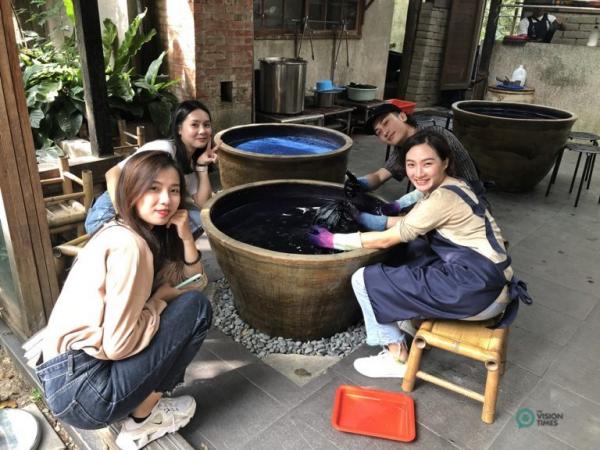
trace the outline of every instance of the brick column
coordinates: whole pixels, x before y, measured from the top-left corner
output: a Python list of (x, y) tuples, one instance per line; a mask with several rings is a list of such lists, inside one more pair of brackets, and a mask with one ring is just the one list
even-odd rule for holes
[(243, 123), (250, 123), (252, 115), (253, 78), (253, 0), (228, 0), (224, 2), (208, 2), (204, 0), (195, 0), (194, 5), (196, 72), (196, 86), (198, 98), (206, 102), (210, 109), (216, 124), (220, 129)]
[(200, 0), (177, 1), (157, 0), (156, 5), (157, 28), (163, 45), (168, 51), (168, 73), (173, 78), (179, 78), (182, 82), (173, 92), (181, 99), (195, 98), (205, 103), (211, 111), (216, 129), (221, 129), (243, 123), (250, 123), (252, 116), (253, 78), (253, 0), (230, 0), (219, 2)]
[(193, 8), (193, 1), (176, 1), (158, 0), (155, 5), (157, 23), (155, 24), (159, 36), (164, 48), (167, 52), (164, 63), (168, 69), (169, 76), (173, 79), (179, 79), (180, 83), (174, 87), (173, 92), (180, 100), (184, 99), (195, 98), (197, 94), (196, 83), (196, 62)]
[(437, 0), (427, 2), (422, 5), (418, 21), (412, 61), (409, 73), (409, 79), (405, 98), (417, 102), (418, 106), (429, 106), (437, 104), (440, 96), (439, 83), (443, 58), (450, 2)]

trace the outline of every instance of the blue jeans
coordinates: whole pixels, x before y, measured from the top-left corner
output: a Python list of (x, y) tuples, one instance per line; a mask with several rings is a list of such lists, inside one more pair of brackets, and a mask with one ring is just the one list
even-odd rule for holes
[(196, 291), (189, 291), (171, 301), (160, 316), (160, 327), (147, 348), (137, 354), (122, 360), (102, 360), (94, 358), (81, 350), (70, 350), (38, 365), (36, 371), (43, 386), (46, 402), (55, 417), (73, 426), (84, 429), (95, 429), (102, 428), (127, 416), (153, 392), (166, 392), (172, 390), (183, 381), (186, 368), (196, 355), (207, 333), (212, 321), (212, 311), (210, 303), (204, 295)]
[(84, 225), (87, 234), (91, 234), (99, 228), (105, 223), (114, 218), (116, 213), (109, 195), (108, 191), (106, 191), (97, 198), (87, 214)]
[(364, 268), (359, 268), (353, 275), (351, 281), (355, 295), (362, 310), (366, 331), (366, 343), (371, 346), (386, 345), (393, 343), (399, 343), (405, 340), (405, 336), (396, 322), (385, 324), (381, 324), (377, 322), (367, 291), (364, 280)]
[[(115, 217), (116, 212), (109, 195), (108, 191), (106, 191), (98, 197), (88, 212), (84, 225), (86, 233), (90, 234), (99, 229), (102, 225)], [(195, 207), (188, 207), (190, 227), (193, 234), (201, 228), (200, 210)]]

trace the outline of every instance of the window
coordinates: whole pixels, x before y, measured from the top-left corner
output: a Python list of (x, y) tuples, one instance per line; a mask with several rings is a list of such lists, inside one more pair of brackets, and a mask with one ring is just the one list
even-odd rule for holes
[(364, 9), (364, 0), (254, 0), (254, 21), (255, 39), (291, 39), (300, 31), (304, 19), (308, 17), (308, 26), (314, 38), (330, 38), (341, 33), (344, 22), (350, 38), (360, 38), (362, 20)]

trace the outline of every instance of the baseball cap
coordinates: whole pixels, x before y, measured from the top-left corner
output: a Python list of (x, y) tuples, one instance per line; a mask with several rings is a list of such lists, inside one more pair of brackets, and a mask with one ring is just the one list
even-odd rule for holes
[(374, 126), (374, 122), (379, 118), (390, 113), (399, 113), (403, 111), (396, 106), (390, 103), (385, 103), (378, 106), (372, 110), (370, 114), (366, 123), (366, 131), (370, 134), (375, 134)]

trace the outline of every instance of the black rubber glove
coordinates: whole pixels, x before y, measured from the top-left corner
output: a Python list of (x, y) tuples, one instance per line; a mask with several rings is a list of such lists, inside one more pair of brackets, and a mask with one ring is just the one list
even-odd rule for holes
[(355, 198), (358, 194), (368, 192), (369, 190), (365, 180), (357, 178), (351, 171), (347, 170), (346, 173), (346, 179), (344, 185), (344, 191), (347, 198)]

